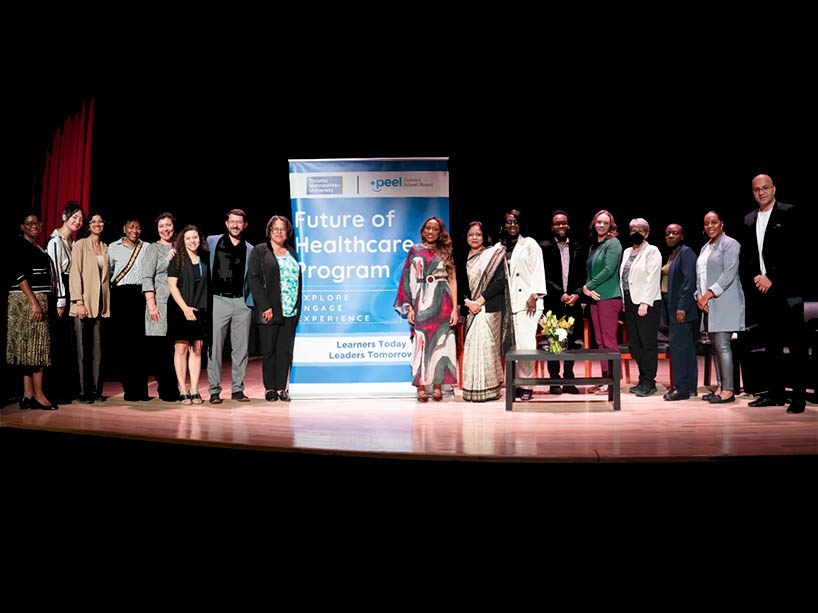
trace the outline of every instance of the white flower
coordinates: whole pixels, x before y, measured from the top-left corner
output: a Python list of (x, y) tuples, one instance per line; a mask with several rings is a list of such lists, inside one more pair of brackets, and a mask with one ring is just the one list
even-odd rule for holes
[(562, 342), (566, 340), (568, 335), (568, 331), (562, 328), (558, 328), (555, 332), (556, 338), (557, 336), (558, 341)]

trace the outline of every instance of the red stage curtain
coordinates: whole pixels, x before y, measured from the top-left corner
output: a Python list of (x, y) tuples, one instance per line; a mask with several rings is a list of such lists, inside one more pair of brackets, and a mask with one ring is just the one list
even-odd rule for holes
[(87, 217), (90, 202), (91, 158), (93, 139), (94, 111), (94, 99), (84, 102), (81, 110), (67, 118), (64, 123), (56, 132), (46, 157), (45, 169), (43, 174), (41, 204), (43, 228), (40, 239), (43, 245), (53, 230), (61, 225), (61, 213), (67, 202), (77, 200)]

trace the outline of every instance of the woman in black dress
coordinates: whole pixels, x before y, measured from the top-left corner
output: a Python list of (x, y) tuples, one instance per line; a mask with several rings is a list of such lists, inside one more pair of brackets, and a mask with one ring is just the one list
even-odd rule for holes
[[(209, 275), (208, 259), (206, 255), (206, 244), (196, 226), (188, 225), (179, 234), (175, 242), (175, 255), (169, 264), (167, 269), (169, 291), (173, 300), (168, 302), (168, 335), (174, 342), (174, 363), (179, 389), (181, 404), (203, 404), (198, 390), (199, 378), (201, 370), (201, 350), (208, 333)], [(189, 369), (190, 375), (190, 383), (189, 392), (186, 380)]]

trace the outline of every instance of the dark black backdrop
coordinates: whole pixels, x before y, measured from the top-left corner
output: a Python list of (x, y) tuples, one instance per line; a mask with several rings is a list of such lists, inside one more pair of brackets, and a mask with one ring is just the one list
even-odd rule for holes
[[(537, 239), (546, 236), (548, 215), (556, 206), (568, 209), (581, 236), (595, 210), (608, 207), (622, 224), (635, 215), (646, 217), (656, 230), (675, 220), (686, 225), (690, 244), (699, 247), (702, 215), (710, 208), (721, 209), (729, 232), (754, 205), (749, 189), (750, 178), (762, 171), (774, 176), (780, 199), (804, 207), (816, 228), (814, 172), (816, 124), (809, 36), (800, 35), (794, 24), (778, 24), (768, 15), (731, 11), (724, 21), (713, 14), (672, 6), (667, 17), (652, 11), (582, 7), (574, 19), (565, 19), (550, 5), (542, 15), (511, 10), (466, 13), (435, 31), (436, 16), (417, 10), (404, 14), (405, 35), (378, 13), (368, 19), (366, 10), (352, 11), (352, 19), (364, 22), (366, 32), (351, 32), (325, 11), (306, 20), (257, 20), (259, 33), (243, 11), (234, 25), (226, 12), (216, 13), (217, 27), (201, 27), (187, 12), (182, 26), (168, 22), (165, 42), (154, 14), (134, 42), (123, 40), (133, 58), (101, 44), (78, 48), (88, 28), (70, 29), (60, 22), (59, 61), (34, 61), (19, 86), (7, 78), (4, 95), (10, 132), (4, 135), (11, 157), (6, 210), (23, 211), (31, 201), (32, 177), (41, 174), (45, 149), (59, 123), (88, 96), (98, 101), (91, 201), (110, 220), (105, 239), (114, 241), (123, 212), (131, 207), (147, 220), (166, 208), (177, 213), (181, 223), (198, 222), (206, 232), (219, 231), (222, 212), (237, 205), (250, 212), (249, 240), (261, 240), (261, 228), (271, 213), (290, 210), (286, 158), (451, 156), (451, 223), (458, 231), (469, 219), (482, 218), (497, 226), (504, 210), (515, 207), (525, 210)], [(116, 477), (95, 488), (110, 506), (110, 487), (120, 483), (132, 501), (140, 479), (154, 496), (157, 482), (187, 483), (194, 474), (208, 475), (201, 491), (232, 489), (236, 475), (254, 474), (248, 461), (225, 482), (212, 480), (226, 465), (224, 453), (205, 470), (168, 471), (164, 456), (133, 452), (114, 441)], [(77, 468), (77, 445), (24, 443), (0, 445), (10, 463), (40, 470), (10, 472), (26, 480), (35, 472), (38, 491), (53, 492), (43, 479), (55, 474), (74, 489), (79, 478), (93, 479), (100, 469), (96, 446), (85, 452), (93, 461)], [(705, 474), (689, 480), (671, 479), (662, 468), (669, 500), (699, 500)], [(755, 464), (740, 486), (726, 492), (759, 491)], [(619, 499), (641, 500), (644, 478), (623, 498), (621, 470), (616, 480)], [(571, 479), (593, 493), (592, 508), (603, 483)], [(96, 28), (125, 39), (119, 22)], [(26, 49), (39, 48), (44, 38), (39, 30)], [(18, 233), (16, 222), (1, 226), (4, 236)], [(88, 491), (72, 492), (76, 500), (94, 500)], [(156, 471), (144, 472), (149, 457), (156, 457)], [(668, 36), (674, 22), (681, 26), (679, 36)], [(509, 472), (496, 485), (507, 491)], [(202, 40), (179, 40), (196, 31)], [(405, 484), (391, 472), (388, 483)], [(752, 20), (752, 28), (739, 22), (742, 15)], [(145, 239), (154, 239), (146, 221)], [(132, 461), (136, 471), (122, 472)]]
[(479, 218), (496, 229), (506, 209), (521, 208), (529, 223), (529, 233), (539, 240), (547, 237), (549, 213), (557, 207), (569, 210), (574, 233), (585, 239), (592, 214), (601, 207), (611, 210), (622, 227), (635, 215), (647, 218), (653, 229), (652, 241), (662, 246), (662, 230), (670, 221), (684, 224), (692, 247), (700, 247), (702, 216), (713, 207), (723, 215), (728, 235), (754, 206), (749, 181), (761, 171), (774, 177), (780, 200), (804, 207), (815, 227), (813, 171), (816, 122), (809, 109), (812, 98), (792, 84), (760, 96), (737, 81), (705, 76), (692, 87), (674, 77), (615, 74), (548, 82), (519, 79), (496, 72), (492, 79), (449, 75), (426, 80), (416, 90), (403, 81), (315, 88), (277, 85), (227, 76), (218, 82), (193, 76), (75, 86), (48, 96), (29, 94), (18, 98), (22, 128), (18, 178), (14, 186), (14, 202), (30, 202), (32, 176), (41, 173), (44, 150), (58, 122), (88, 96), (97, 99), (91, 203), (109, 221), (104, 239), (116, 240), (125, 212), (137, 211), (148, 241), (155, 237), (151, 220), (162, 210), (174, 211), (181, 225), (195, 222), (206, 233), (221, 231), (224, 211), (237, 206), (249, 213), (248, 239), (261, 242), (264, 224), (272, 213), (289, 213), (287, 158), (450, 156), (451, 226), (457, 242), (465, 222)]

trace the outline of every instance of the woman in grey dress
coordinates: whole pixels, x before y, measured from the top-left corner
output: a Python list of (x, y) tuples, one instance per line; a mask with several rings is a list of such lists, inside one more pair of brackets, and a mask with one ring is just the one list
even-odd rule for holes
[(709, 241), (702, 247), (697, 263), (697, 290), (696, 299), (702, 314), (702, 329), (708, 332), (711, 340), (718, 383), (718, 387), (714, 393), (701, 397), (713, 404), (735, 402), (731, 345), (732, 334), (745, 329), (744, 296), (738, 274), (740, 246), (737, 241), (724, 234), (723, 223), (716, 212), (710, 211), (704, 217), (704, 229)]
[(142, 288), (146, 299), (145, 324), (145, 332), (148, 348), (147, 355), (152, 355), (157, 357), (149, 362), (153, 365), (153, 374), (157, 382), (159, 398), (164, 402), (177, 402), (179, 397), (173, 360), (173, 344), (167, 339), (167, 308), (169, 293), (167, 272), (173, 243), (175, 218), (171, 213), (166, 212), (159, 215), (156, 220), (159, 239), (148, 246), (145, 256)]

